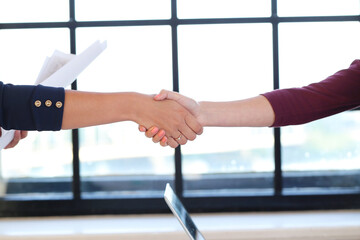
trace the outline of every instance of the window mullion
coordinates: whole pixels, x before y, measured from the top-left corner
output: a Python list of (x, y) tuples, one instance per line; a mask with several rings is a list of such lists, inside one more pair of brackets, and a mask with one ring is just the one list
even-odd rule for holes
[[(179, 92), (179, 85), (178, 62), (178, 42), (177, 29), (178, 25), (177, 10), (177, 2), (176, 0), (172, 0), (171, 3), (171, 10), (172, 16), (171, 20), (172, 38), (172, 50), (173, 84), (173, 91)], [(182, 198), (183, 194), (183, 186), (182, 163), (181, 150), (180, 146), (175, 149), (175, 154), (174, 158), (175, 160), (175, 191), (180, 198)]]
[[(277, 0), (272, 0), (272, 14), (271, 21), (273, 28), (273, 81), (273, 85), (274, 89), (279, 89), (279, 39), (278, 28), (279, 22), (277, 14)], [(274, 128), (274, 158), (275, 163), (274, 182), (274, 191), (275, 195), (282, 195), (282, 185), (283, 179), (282, 180), (281, 157), (281, 133), (280, 128)]]
[[(81, 196), (80, 183), (80, 173), (79, 150), (79, 130), (75, 128), (72, 132), (73, 154), (73, 180), (72, 185), (73, 197), (75, 200), (79, 200)], [(71, 52), (72, 54), (76, 54), (76, 32), (75, 27), (76, 29), (75, 22), (75, 0), (69, 0), (69, 4), (70, 26), (70, 44)], [(74, 81), (71, 86), (71, 89), (76, 90), (77, 90), (77, 83), (78, 82)]]

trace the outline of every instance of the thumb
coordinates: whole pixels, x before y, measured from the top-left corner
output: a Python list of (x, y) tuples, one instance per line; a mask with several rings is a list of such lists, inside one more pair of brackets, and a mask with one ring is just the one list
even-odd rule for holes
[(166, 90), (162, 90), (159, 94), (154, 97), (155, 100), (159, 101), (167, 99), (176, 101), (178, 103), (184, 107), (194, 115), (195, 115), (199, 114), (196, 112), (199, 110), (199, 106), (197, 102), (195, 100), (188, 97), (184, 96), (177, 92), (174, 92)]
[(174, 92), (166, 90), (160, 90), (162, 91), (158, 94), (154, 96), (154, 100), (160, 101), (163, 100), (167, 99), (172, 100), (173, 100), (177, 101), (180, 97), (180, 95), (176, 92)]

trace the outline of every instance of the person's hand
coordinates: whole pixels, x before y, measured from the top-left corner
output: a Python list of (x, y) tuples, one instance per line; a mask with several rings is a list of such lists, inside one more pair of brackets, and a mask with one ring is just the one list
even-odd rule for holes
[(188, 140), (194, 140), (196, 136), (202, 133), (202, 127), (191, 113), (178, 103), (172, 100), (156, 101), (150, 96), (139, 94), (139, 99), (135, 121), (146, 129), (151, 134), (158, 133), (158, 136), (153, 138), (153, 142), (157, 142), (166, 137), (163, 141), (164, 145), (166, 141), (168, 145), (174, 148), (180, 145), (186, 144)]
[[(3, 149), (7, 149), (15, 147), (19, 142), (20, 140), (25, 138), (26, 136), (27, 138), (28, 132), (29, 131), (23, 131), (17, 130), (14, 132), (14, 136), (13, 140)], [(0, 137), (2, 134), (0, 129), (0, 131)]]
[(153, 97), (155, 100), (160, 101), (168, 99), (169, 100), (173, 100), (180, 104), (188, 110), (197, 120), (201, 125), (203, 125), (202, 123), (203, 121), (200, 110), (200, 106), (198, 102), (193, 99), (180, 94), (176, 92), (165, 90), (161, 90), (161, 92)]
[[(160, 93), (155, 96), (154, 95), (154, 99), (158, 101), (162, 101), (167, 99), (169, 100), (173, 100), (180, 104), (188, 110), (197, 120), (203, 126), (201, 116), (199, 103), (194, 100), (180, 94), (179, 93), (166, 90), (162, 90)], [(145, 134), (148, 138), (152, 138), (154, 143), (160, 142), (161, 147), (162, 146), (167, 146), (167, 140), (168, 140), (163, 129), (161, 129), (156, 126), (152, 126), (152, 127), (148, 129), (144, 126), (140, 125), (139, 127), (139, 131), (141, 132), (145, 132)]]
[(159, 127), (153, 126), (147, 130), (144, 126), (140, 125), (139, 126), (139, 130), (140, 132), (144, 132), (146, 137), (151, 138), (153, 138), (152, 139), (154, 143), (158, 143), (159, 142), (161, 146), (165, 147), (168, 146), (168, 139), (165, 135), (165, 131), (162, 129), (157, 128)]

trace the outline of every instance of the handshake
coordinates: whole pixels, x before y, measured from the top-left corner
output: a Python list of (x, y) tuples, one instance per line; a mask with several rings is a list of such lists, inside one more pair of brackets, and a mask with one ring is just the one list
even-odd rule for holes
[(147, 127), (140, 123), (139, 128), (139, 132), (145, 132), (146, 137), (152, 138), (154, 143), (160, 143), (162, 147), (168, 146), (175, 148), (179, 145), (184, 145), (189, 141), (195, 140), (196, 136), (202, 134), (205, 124), (204, 117), (201, 113), (199, 103), (192, 99), (184, 96), (178, 93), (165, 90), (162, 90), (159, 94), (155, 95), (153, 99), (163, 104), (162, 110), (165, 111), (165, 115), (161, 115), (163, 125), (158, 125)]
[(275, 118), (275, 114), (271, 105), (267, 98), (261, 95), (246, 99), (226, 102), (212, 102), (206, 101), (198, 102), (188, 97), (182, 95), (178, 93), (165, 90), (163, 90), (153, 98), (157, 102), (163, 103), (167, 102), (175, 105), (173, 110), (167, 110), (164, 108), (165, 113), (159, 116), (164, 116), (163, 125), (159, 124), (148, 126), (139, 123), (139, 130), (144, 133), (147, 137), (152, 138), (153, 142), (158, 143), (162, 146), (169, 146), (174, 148), (179, 145), (183, 145), (190, 141), (194, 140), (196, 136), (202, 134), (203, 128), (207, 126), (228, 127), (270, 127), (274, 122)]

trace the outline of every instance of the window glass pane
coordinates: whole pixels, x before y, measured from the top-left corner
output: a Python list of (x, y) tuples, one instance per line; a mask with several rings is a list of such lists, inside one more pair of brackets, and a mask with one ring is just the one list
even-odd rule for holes
[(336, 191), (354, 191), (358, 192), (360, 189), (359, 181), (360, 167), (360, 148), (359, 144), (360, 140), (359, 128), (360, 122), (360, 111), (354, 111), (352, 112), (346, 112), (301, 126), (295, 126), (283, 128), (282, 135), (282, 144), (283, 148), (282, 153), (283, 158), (282, 167), (284, 171), (284, 193), (299, 193), (300, 189), (303, 192)]
[[(224, 101), (229, 101), (252, 97), (272, 89), (272, 57), (271, 24), (233, 24), (229, 25), (213, 25), (179, 26), (179, 60), (180, 92), (197, 100)], [(203, 134), (194, 141), (182, 147), (183, 159), (183, 171), (185, 179), (185, 188), (187, 194), (191, 194), (195, 190), (204, 190), (208, 187), (213, 190), (206, 192), (209, 194), (219, 192), (220, 188), (225, 192), (230, 189), (231, 193), (247, 191), (251, 188), (264, 189), (272, 191), (272, 173), (274, 169), (273, 150), (273, 136), (272, 129), (266, 128), (206, 128)], [(262, 174), (248, 174), (255, 173), (267, 173), (268, 182), (262, 181), (254, 186), (246, 185), (239, 186), (234, 182), (234, 178), (243, 178), (254, 179)], [(209, 186), (210, 179), (217, 181), (217, 185)], [(222, 180), (220, 185), (216, 179)], [(194, 187), (195, 182), (198, 186)]]
[(359, 58), (360, 50), (360, 45), (358, 44), (360, 40), (359, 22), (327, 22), (323, 23), (285, 23), (279, 24), (279, 50), (280, 72), (280, 88), (295, 87), (299, 87), (323, 80), (327, 77), (344, 68), (348, 68), (352, 61)]
[(34, 83), (47, 56), (51, 56), (55, 49), (66, 53), (70, 53), (69, 33), (69, 29), (58, 28), (60, 29), (33, 29), (11, 30), (0, 30), (0, 53), (1, 51), (0, 59), (0, 63), (2, 67), (0, 70), (0, 79), (2, 82), (16, 84), (34, 84)]
[[(31, 197), (38, 197), (33, 191), (39, 193), (45, 190), (32, 187), (38, 180), (43, 183), (55, 181), (47, 179), (57, 177), (66, 182), (66, 187), (61, 189), (53, 188), (47, 188), (48, 193), (63, 195), (71, 196), (71, 184), (68, 184), (72, 173), (72, 156), (71, 131), (61, 131), (59, 132), (30, 132), (28, 137), (20, 142), (17, 148), (1, 151), (1, 176), (11, 185), (16, 179), (19, 192), (14, 192), (10, 187), (6, 190), (15, 193), (11, 195), (25, 194), (24, 195), (32, 193)], [(36, 29), (28, 30), (4, 30), (0, 31), (0, 64), (2, 67), (0, 70), (0, 80), (6, 83), (19, 84), (34, 84), (34, 83), (46, 57), (51, 55), (55, 49), (68, 53), (69, 51), (69, 31), (66, 29)], [(22, 181), (27, 187), (19, 187)]]
[(342, 15), (358, 15), (360, 11), (360, 4), (358, 0), (278, 0), (278, 16), (319, 16)]
[(76, 19), (80, 21), (114, 20), (136, 20), (145, 19), (169, 19), (171, 16), (171, 0), (76, 0)]
[(271, 0), (178, 0), (177, 2), (178, 18), (226, 18), (249, 17), (267, 17), (271, 15)]
[(62, 21), (69, 21), (69, 0), (50, 0), (52, 1), (44, 0), (0, 0), (0, 22), (39, 22)]
[[(82, 189), (85, 197), (94, 197), (102, 192), (117, 194), (128, 191), (122, 194), (154, 194), (156, 190), (161, 195), (165, 186), (153, 183), (161, 180), (172, 181), (174, 173), (174, 150), (170, 148), (164, 148), (154, 143), (139, 132), (135, 123), (129, 122), (123, 122), (103, 126), (81, 129), (80, 144), (81, 173), (83, 184)], [(79, 78), (78, 85), (80, 90), (92, 91), (115, 92), (134, 91), (149, 94), (157, 93), (163, 88), (172, 89), (171, 30), (169, 26), (150, 27), (89, 28), (77, 30), (77, 44), (79, 50), (86, 48), (89, 44), (98, 39), (106, 39), (109, 47), (89, 67)], [(91, 180), (101, 177), (102, 181), (96, 183), (96, 188), (91, 188)], [(111, 182), (122, 181), (122, 184), (114, 184), (110, 187), (106, 187), (107, 179)], [(136, 186), (130, 183), (136, 181)]]
[[(356, 126), (358, 122), (359, 112), (349, 112), (300, 126), (282, 128), (282, 164), (285, 178), (284, 182), (285, 192), (299, 191), (299, 189), (320, 191), (319, 190), (329, 191), (335, 188), (355, 187), (353, 183), (338, 181), (336, 185), (333, 179), (338, 179), (342, 176), (348, 176), (355, 170), (359, 169), (359, 165), (354, 163), (359, 160), (359, 140), (356, 136)], [(280, 88), (299, 87), (320, 81), (340, 70), (348, 67), (353, 60), (359, 57), (360, 49), (359, 43), (360, 39), (359, 23), (351, 22), (342, 23), (292, 23), (280, 24), (279, 28), (280, 54)], [(317, 179), (324, 179), (323, 175), (327, 177), (329, 173), (337, 175), (321, 183), (314, 181), (305, 181), (310, 176), (323, 176)], [(302, 180), (294, 181), (294, 176)]]

